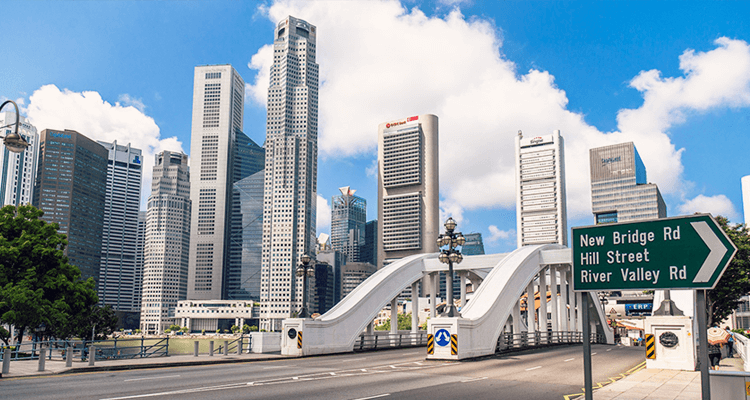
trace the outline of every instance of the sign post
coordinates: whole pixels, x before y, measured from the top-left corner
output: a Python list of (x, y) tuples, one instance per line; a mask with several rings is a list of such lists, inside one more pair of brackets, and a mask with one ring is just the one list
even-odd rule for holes
[[(706, 309), (706, 290), (713, 289), (736, 252), (736, 248), (715, 220), (708, 214), (694, 214), (696, 215), (635, 222), (572, 228), (573, 254), (573, 289), (579, 292), (628, 290), (683, 289), (698, 290), (696, 311), (699, 327), (700, 360), (703, 398), (710, 399), (710, 392), (708, 372)], [(586, 337), (584, 343), (584, 369), (587, 400), (591, 389), (590, 348), (587, 353)], [(587, 295), (584, 295), (583, 309), (584, 325), (588, 319)]]

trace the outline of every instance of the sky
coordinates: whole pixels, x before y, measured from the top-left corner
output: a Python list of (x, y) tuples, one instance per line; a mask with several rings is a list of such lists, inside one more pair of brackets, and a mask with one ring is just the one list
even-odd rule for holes
[[(194, 66), (231, 63), (245, 80), (244, 133), (261, 145), (265, 139), (266, 102), (274, 24), (290, 14), (316, 25), (320, 86), (317, 233), (330, 232), (330, 202), (342, 186), (349, 186), (368, 202), (367, 219), (377, 219), (377, 124), (420, 114), (436, 114), (439, 119), (440, 198), (441, 218), (454, 217), (461, 232), (482, 232), (486, 253), (508, 252), (516, 248), (514, 138), (520, 129), (526, 135), (547, 135), (558, 128), (564, 136), (569, 227), (592, 225), (588, 156), (589, 148), (633, 141), (647, 169), (648, 181), (658, 185), (667, 204), (669, 217), (707, 211), (743, 223), (740, 178), (750, 174), (747, 155), (750, 148), (750, 2), (555, 1), (388, 0), (378, 1), (11, 1), (2, 3), (4, 36), (0, 69), (0, 99), (15, 99), (37, 129), (73, 129), (93, 139), (129, 143), (143, 150), (147, 166), (160, 150), (190, 151)], [(144, 170), (143, 199), (148, 196), (152, 171)]]

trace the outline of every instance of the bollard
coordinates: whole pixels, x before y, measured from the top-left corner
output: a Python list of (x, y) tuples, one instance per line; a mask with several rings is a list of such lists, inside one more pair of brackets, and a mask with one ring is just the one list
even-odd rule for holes
[(241, 355), (242, 353), (243, 339), (241, 336), (238, 342), (237, 349), (237, 355)]
[(214, 352), (214, 342), (213, 340), (209, 342), (209, 356), (213, 356)]
[(94, 345), (91, 345), (89, 348), (89, 360), (88, 364), (89, 366), (93, 366), (95, 365), (96, 349)]
[(10, 363), (11, 359), (11, 349), (7, 346), (4, 351), (3, 360), (2, 370), (2, 374), (9, 374)]
[(224, 343), (223, 351), (223, 355), (226, 356), (228, 355), (228, 345), (229, 341), (227, 340), (225, 340)]
[(73, 355), (73, 347), (69, 346), (67, 347), (66, 356), (66, 367), (72, 367)]
[(39, 372), (43, 372), (45, 370), (45, 366), (46, 352), (47, 349), (43, 348), (41, 349), (40, 350), (40, 356), (38, 366), (38, 370)]
[(195, 341), (194, 344), (194, 355), (196, 358), (199, 354), (199, 341)]

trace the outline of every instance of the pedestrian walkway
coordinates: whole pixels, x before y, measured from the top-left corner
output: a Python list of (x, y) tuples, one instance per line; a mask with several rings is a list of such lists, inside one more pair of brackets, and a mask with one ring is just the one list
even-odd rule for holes
[(215, 354), (211, 357), (204, 353), (197, 357), (192, 355), (179, 355), (162, 357), (96, 361), (95, 366), (89, 366), (87, 361), (83, 362), (79, 359), (73, 362), (72, 367), (66, 367), (65, 361), (45, 360), (45, 371), (38, 371), (39, 360), (28, 360), (12, 361), (10, 365), (10, 372), (2, 375), (3, 379), (40, 376), (71, 373), (136, 369), (201, 365), (263, 361), (286, 358), (278, 352), (273, 353), (253, 353), (239, 355), (235, 354), (225, 355)]
[[(699, 371), (688, 371), (657, 369), (642, 369), (615, 382), (597, 389), (593, 392), (595, 400), (639, 400), (643, 399), (656, 400), (701, 400), (701, 379)], [(719, 369), (726, 371), (744, 371), (741, 358), (727, 358), (721, 360)]]

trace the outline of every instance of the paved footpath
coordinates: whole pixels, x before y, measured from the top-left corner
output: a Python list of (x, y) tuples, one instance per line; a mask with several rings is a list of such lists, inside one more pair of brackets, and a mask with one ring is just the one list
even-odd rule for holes
[(108, 360), (96, 361), (95, 366), (89, 366), (88, 362), (74, 361), (71, 367), (66, 367), (66, 361), (46, 360), (44, 372), (38, 371), (39, 360), (11, 361), (10, 374), (3, 374), (2, 378), (16, 378), (71, 373), (117, 370), (138, 369), (198, 365), (211, 365), (218, 364), (273, 360), (287, 357), (277, 353), (254, 353), (238, 355), (232, 354), (226, 356), (218, 354), (211, 356), (207, 354), (202, 354), (197, 357), (190, 355), (180, 355), (163, 357), (143, 358), (119, 360)]
[[(701, 379), (699, 371), (687, 371), (652, 369), (642, 369), (622, 379), (598, 389), (593, 392), (595, 400), (639, 400), (643, 399), (656, 400), (701, 400)], [(722, 359), (720, 363), (720, 370), (729, 371), (744, 371), (740, 357), (730, 359)]]

